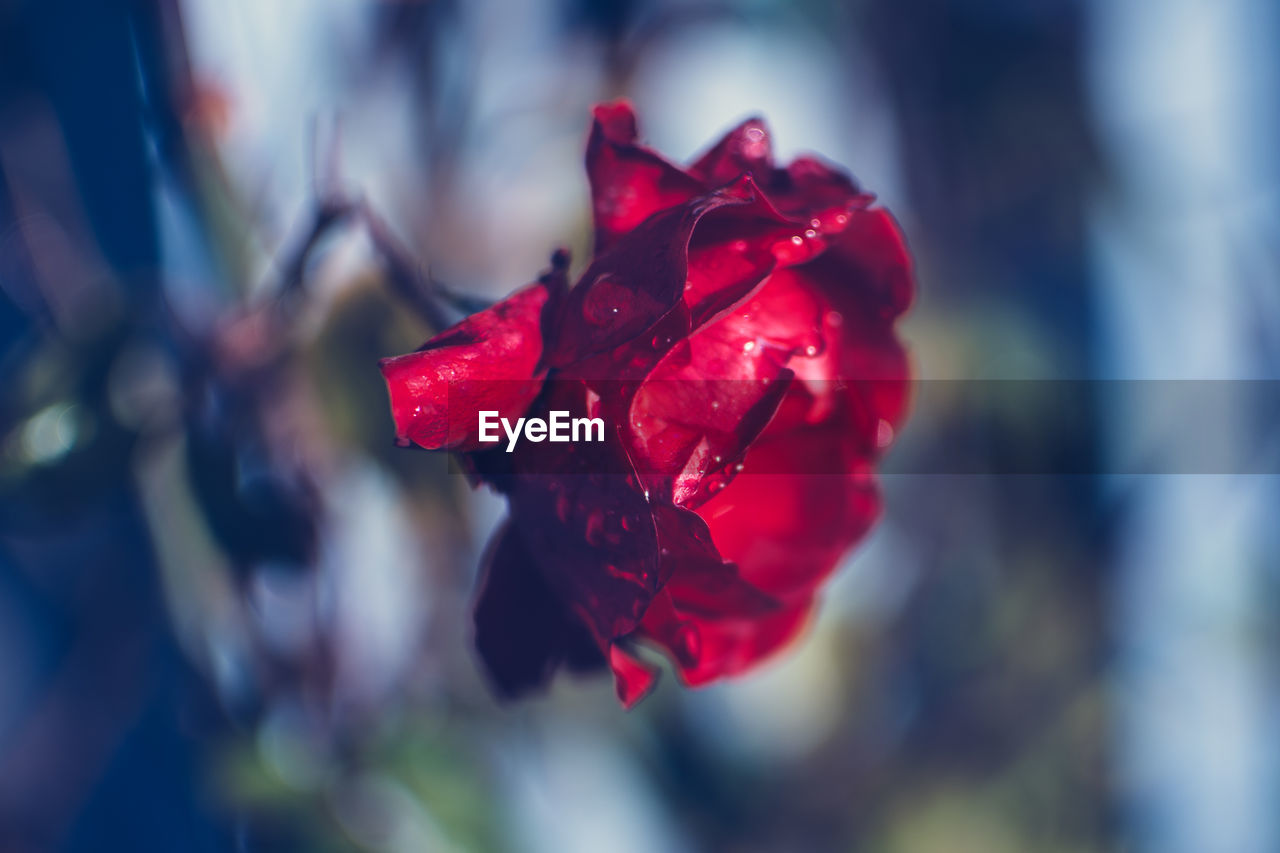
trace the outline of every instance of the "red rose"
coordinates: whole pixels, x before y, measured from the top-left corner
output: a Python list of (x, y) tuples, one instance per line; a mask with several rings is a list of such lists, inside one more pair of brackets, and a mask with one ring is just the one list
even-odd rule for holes
[[(818, 587), (872, 524), (879, 506), (872, 468), (904, 417), (908, 364), (892, 326), (912, 298), (911, 262), (895, 221), (846, 175), (818, 159), (802, 157), (783, 169), (773, 164), (767, 130), (759, 120), (746, 121), (687, 169), (638, 144), (634, 113), (625, 103), (596, 108), (587, 156), (596, 230), (596, 256), (575, 287), (568, 288), (563, 255), (539, 281), (433, 338), (420, 351), (382, 362), (400, 440), (459, 452), (473, 475), (508, 495), (512, 517), (493, 541), (475, 612), (476, 645), (497, 689), (508, 696), (544, 685), (561, 664), (578, 670), (609, 664), (622, 702), (630, 707), (651, 689), (657, 670), (634, 653), (637, 642), (648, 642), (666, 651), (683, 681), (694, 686), (747, 670), (797, 634), (814, 607)], [(547, 418), (556, 411), (604, 420), (604, 441), (534, 441), (484, 443), (478, 427), (484, 410), (508, 419)]]

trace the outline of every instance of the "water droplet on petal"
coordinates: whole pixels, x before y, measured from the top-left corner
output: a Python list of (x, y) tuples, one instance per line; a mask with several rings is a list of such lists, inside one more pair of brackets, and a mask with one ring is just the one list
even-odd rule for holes
[(754, 350), (756, 346), (756, 342), (752, 340), (748, 340), (743, 345), (743, 352), (750, 352)]
[(876, 437), (876, 443), (878, 448), (884, 448), (893, 442), (895, 432), (891, 424), (887, 420), (881, 419), (877, 422)]
[(811, 345), (806, 346), (804, 351), (806, 356), (813, 357), (817, 355), (818, 349), (815, 345), (809, 344)]

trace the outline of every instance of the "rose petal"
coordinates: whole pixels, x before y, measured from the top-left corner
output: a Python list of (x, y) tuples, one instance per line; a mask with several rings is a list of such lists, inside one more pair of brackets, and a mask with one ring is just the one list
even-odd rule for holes
[(565, 663), (578, 670), (602, 666), (604, 660), (591, 635), (579, 620), (568, 613), (541, 576), (536, 563), (509, 523), (495, 534), (474, 611), (475, 645), (495, 690), (505, 698), (513, 698), (546, 685), (556, 670)]
[(712, 480), (712, 473), (730, 472), (771, 419), (793, 376), (770, 350), (744, 352), (737, 340), (724, 340), (719, 326), (699, 333), (673, 350), (635, 393), (627, 422), (630, 451), (643, 480), (651, 489), (680, 505), (694, 506), (724, 484), (726, 473)]
[(694, 227), (705, 214), (722, 206), (747, 204), (752, 200), (721, 193), (703, 196), (653, 215), (620, 239), (610, 250), (597, 256), (576, 287), (569, 291), (554, 335), (548, 346), (547, 365), (562, 367), (620, 346), (644, 334), (681, 302), (688, 271), (688, 245)]
[(851, 211), (845, 229), (831, 243), (830, 250), (813, 265), (810, 276), (832, 301), (837, 310), (841, 310), (851, 302), (856, 302), (865, 315), (888, 325), (909, 307), (912, 296), (912, 261), (900, 229), (892, 215), (882, 208)]
[(810, 596), (853, 544), (860, 540), (878, 515), (880, 505), (869, 462), (859, 456), (860, 447), (850, 445), (848, 423), (839, 417), (822, 423), (790, 428), (774, 433), (772, 427), (747, 451), (742, 472), (730, 484), (695, 509), (707, 523), (716, 546), (725, 559), (736, 563), (745, 580), (787, 605)]
[(893, 322), (910, 304), (913, 275), (911, 261), (897, 224), (886, 211), (875, 209), (852, 212), (846, 230), (832, 241), (829, 251), (814, 261), (787, 271), (796, 286), (807, 290), (824, 305), (822, 327), (825, 343), (826, 366), (791, 364), (801, 378), (836, 380), (846, 388), (859, 420), (855, 426), (866, 436), (882, 433), (881, 422), (895, 430), (906, 416), (910, 371), (905, 352), (894, 331)]
[(795, 355), (816, 356), (825, 344), (822, 328), (825, 307), (811, 286), (789, 270), (779, 270), (742, 303), (674, 347), (638, 388), (628, 412), (628, 437), (633, 459), (649, 486), (681, 505), (696, 506), (725, 484), (743, 453), (773, 416), (792, 374), (787, 367)]
[(812, 608), (812, 601), (799, 601), (761, 616), (749, 618), (723, 617), (713, 618), (682, 612), (675, 598), (664, 591), (654, 602), (646, 614), (642, 629), (643, 634), (666, 650), (676, 664), (677, 673), (684, 684), (694, 687), (739, 674), (755, 666), (780, 649), (801, 631)]
[[(601, 646), (634, 630), (659, 585), (659, 557), (656, 531), (648, 503), (613, 426), (607, 423), (605, 442), (559, 443), (521, 441), (513, 454), (513, 475), (501, 486), (507, 491), (515, 524), (545, 578), (566, 608), (585, 622)], [(544, 418), (550, 410), (568, 411), (571, 417), (587, 416), (588, 392), (581, 382), (553, 381), (531, 413)]]
[(631, 709), (656, 686), (658, 672), (656, 668), (630, 653), (617, 644), (612, 644), (609, 649), (609, 663), (615, 677), (615, 688), (619, 700), (626, 709)]
[(771, 201), (784, 214), (817, 221), (814, 227), (821, 231), (838, 231), (845, 224), (839, 220), (839, 215), (854, 209), (864, 208), (874, 200), (874, 196), (864, 192), (846, 172), (813, 156), (801, 156), (784, 169), (775, 170), (764, 187)]
[(724, 184), (745, 173), (754, 173), (762, 179), (767, 178), (773, 169), (772, 149), (770, 135), (763, 119), (753, 116), (730, 131), (725, 136), (690, 167), (690, 172), (712, 185)]
[(382, 360), (379, 364), (387, 386), (398, 440), (431, 449), (466, 451), (479, 449), (478, 411), (491, 409), (512, 420), (521, 417), (540, 391), (543, 373), (537, 366), (542, 353), (541, 314), (549, 293), (542, 284), (535, 284), (464, 320), (431, 339), (417, 352)]
[(627, 103), (618, 102), (595, 107), (595, 121), (588, 143), (586, 165), (591, 188), (597, 253), (607, 249), (620, 237), (638, 226), (654, 213), (686, 202), (708, 190), (703, 183), (649, 149), (636, 143), (637, 130), (634, 112)]
[(734, 564), (725, 562), (716, 548), (706, 522), (695, 512), (668, 504), (655, 504), (653, 509), (661, 548), (664, 591), (682, 612), (713, 618), (724, 617), (757, 618), (780, 609), (778, 602), (744, 580)]

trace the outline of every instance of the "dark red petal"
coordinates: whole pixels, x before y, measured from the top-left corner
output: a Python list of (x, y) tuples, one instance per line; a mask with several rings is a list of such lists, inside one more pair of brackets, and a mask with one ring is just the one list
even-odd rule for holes
[(668, 651), (684, 683), (699, 684), (743, 670), (778, 646), (791, 633), (787, 626), (799, 623), (793, 614), (784, 613), (779, 603), (742, 579), (736, 566), (723, 561), (704, 522), (695, 512), (664, 504), (654, 508), (664, 565), (665, 587), (648, 608), (639, 633)]
[[(521, 442), (512, 453), (514, 473), (504, 485), (510, 500), (513, 521), (549, 584), (565, 607), (588, 626), (601, 646), (634, 630), (659, 585), (659, 556), (656, 532), (648, 503), (611, 423), (606, 425), (606, 441), (586, 443)], [(550, 410), (567, 410), (572, 418), (588, 415), (587, 388), (581, 382), (553, 381), (532, 412), (544, 418)]]
[(653, 689), (656, 684), (658, 673), (657, 669), (625, 650), (619, 644), (612, 644), (609, 649), (609, 664), (615, 676), (615, 687), (618, 698), (625, 708), (631, 709)]
[(900, 229), (892, 215), (882, 208), (851, 211), (845, 230), (831, 242), (829, 251), (815, 264), (814, 281), (821, 286), (838, 310), (851, 300), (856, 300), (871, 317), (887, 323), (901, 315), (910, 305), (913, 289), (912, 261)]
[(654, 517), (661, 549), (664, 590), (682, 612), (710, 618), (728, 617), (757, 618), (780, 609), (778, 602), (742, 579), (736, 566), (723, 560), (713, 541), (705, 521), (695, 512), (668, 504), (654, 504)]
[(753, 173), (762, 179), (767, 178), (773, 169), (771, 139), (766, 125), (762, 118), (755, 117), (748, 119), (728, 133), (690, 167), (690, 171), (711, 185), (724, 184), (745, 173)]
[(431, 339), (417, 352), (382, 360), (379, 365), (387, 385), (398, 439), (432, 449), (467, 451), (481, 448), (478, 431), (478, 411), (492, 409), (513, 420), (523, 415), (540, 390), (542, 377), (538, 364), (542, 353), (541, 312), (548, 295), (545, 286), (537, 283), (466, 319)]
[[(718, 195), (736, 200), (704, 213), (689, 238), (683, 298), (645, 332), (627, 342), (576, 361), (568, 370), (577, 377), (608, 382), (643, 379), (667, 352), (694, 329), (708, 322), (752, 292), (779, 262), (774, 245), (785, 241), (792, 252), (791, 235), (797, 233), (797, 225), (783, 217), (766, 202), (751, 179), (745, 178), (721, 189)], [(673, 287), (666, 291), (669, 299), (674, 293)]]
[(785, 214), (818, 222), (811, 224), (820, 231), (838, 231), (845, 223), (838, 221), (839, 214), (854, 209), (864, 208), (874, 200), (874, 196), (864, 192), (846, 172), (815, 157), (802, 155), (785, 168), (774, 171), (765, 187), (771, 201)]
[(597, 252), (607, 248), (622, 235), (634, 229), (654, 213), (686, 202), (706, 192), (707, 188), (703, 183), (647, 148), (636, 143), (636, 120), (631, 107), (623, 101), (595, 107), (595, 120), (587, 147), (586, 167), (591, 188)]
[(548, 345), (547, 365), (559, 368), (620, 346), (647, 332), (682, 301), (688, 269), (688, 244), (695, 225), (707, 213), (723, 206), (748, 204), (750, 200), (725, 193), (716, 193), (661, 211), (625, 235), (612, 249), (598, 256), (566, 298), (553, 339)]
[(548, 586), (520, 537), (507, 524), (494, 535), (474, 611), (475, 644), (495, 690), (504, 698), (514, 698), (530, 691), (544, 687), (562, 663), (579, 670), (604, 664), (600, 650), (581, 621), (567, 612)]

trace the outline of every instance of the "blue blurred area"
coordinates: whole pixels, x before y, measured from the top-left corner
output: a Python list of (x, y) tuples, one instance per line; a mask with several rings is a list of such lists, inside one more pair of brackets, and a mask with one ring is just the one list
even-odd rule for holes
[[(838, 3), (834, 0), (355, 2), (332, 0), (0, 0), (0, 848), (7, 850), (500, 850), (1267, 851), (1279, 848), (1275, 669), (1277, 502), (1274, 395), (1229, 392), (1165, 411), (1133, 389), (1170, 380), (1280, 380), (1278, 14), (1266, 0)], [(622, 95), (635, 102), (650, 144), (686, 159), (747, 114), (766, 115), (782, 159), (811, 149), (845, 165), (900, 218), (918, 260), (919, 296), (902, 332), (930, 392), (888, 462), (885, 518), (829, 588), (822, 614), (799, 645), (755, 675), (698, 692), (667, 684), (634, 713), (622, 714), (603, 682), (563, 680), (546, 699), (496, 705), (475, 672), (467, 616), (478, 553), (504, 511), (494, 496), (471, 492), (440, 457), (396, 450), (375, 360), (417, 346), (438, 319), (412, 287), (421, 271), (462, 296), (453, 314), (530, 281), (557, 245), (586, 258), (590, 227), (581, 158), (590, 104)], [(993, 448), (1059, 464), (1056, 470), (972, 472)], [(1208, 440), (1258, 456), (1218, 472), (1189, 465)], [(357, 196), (380, 214), (380, 229), (363, 228), (338, 200)], [(1072, 390), (1069, 418), (1042, 391), (1064, 379)], [(981, 423), (971, 419), (975, 389), (986, 394)]]

